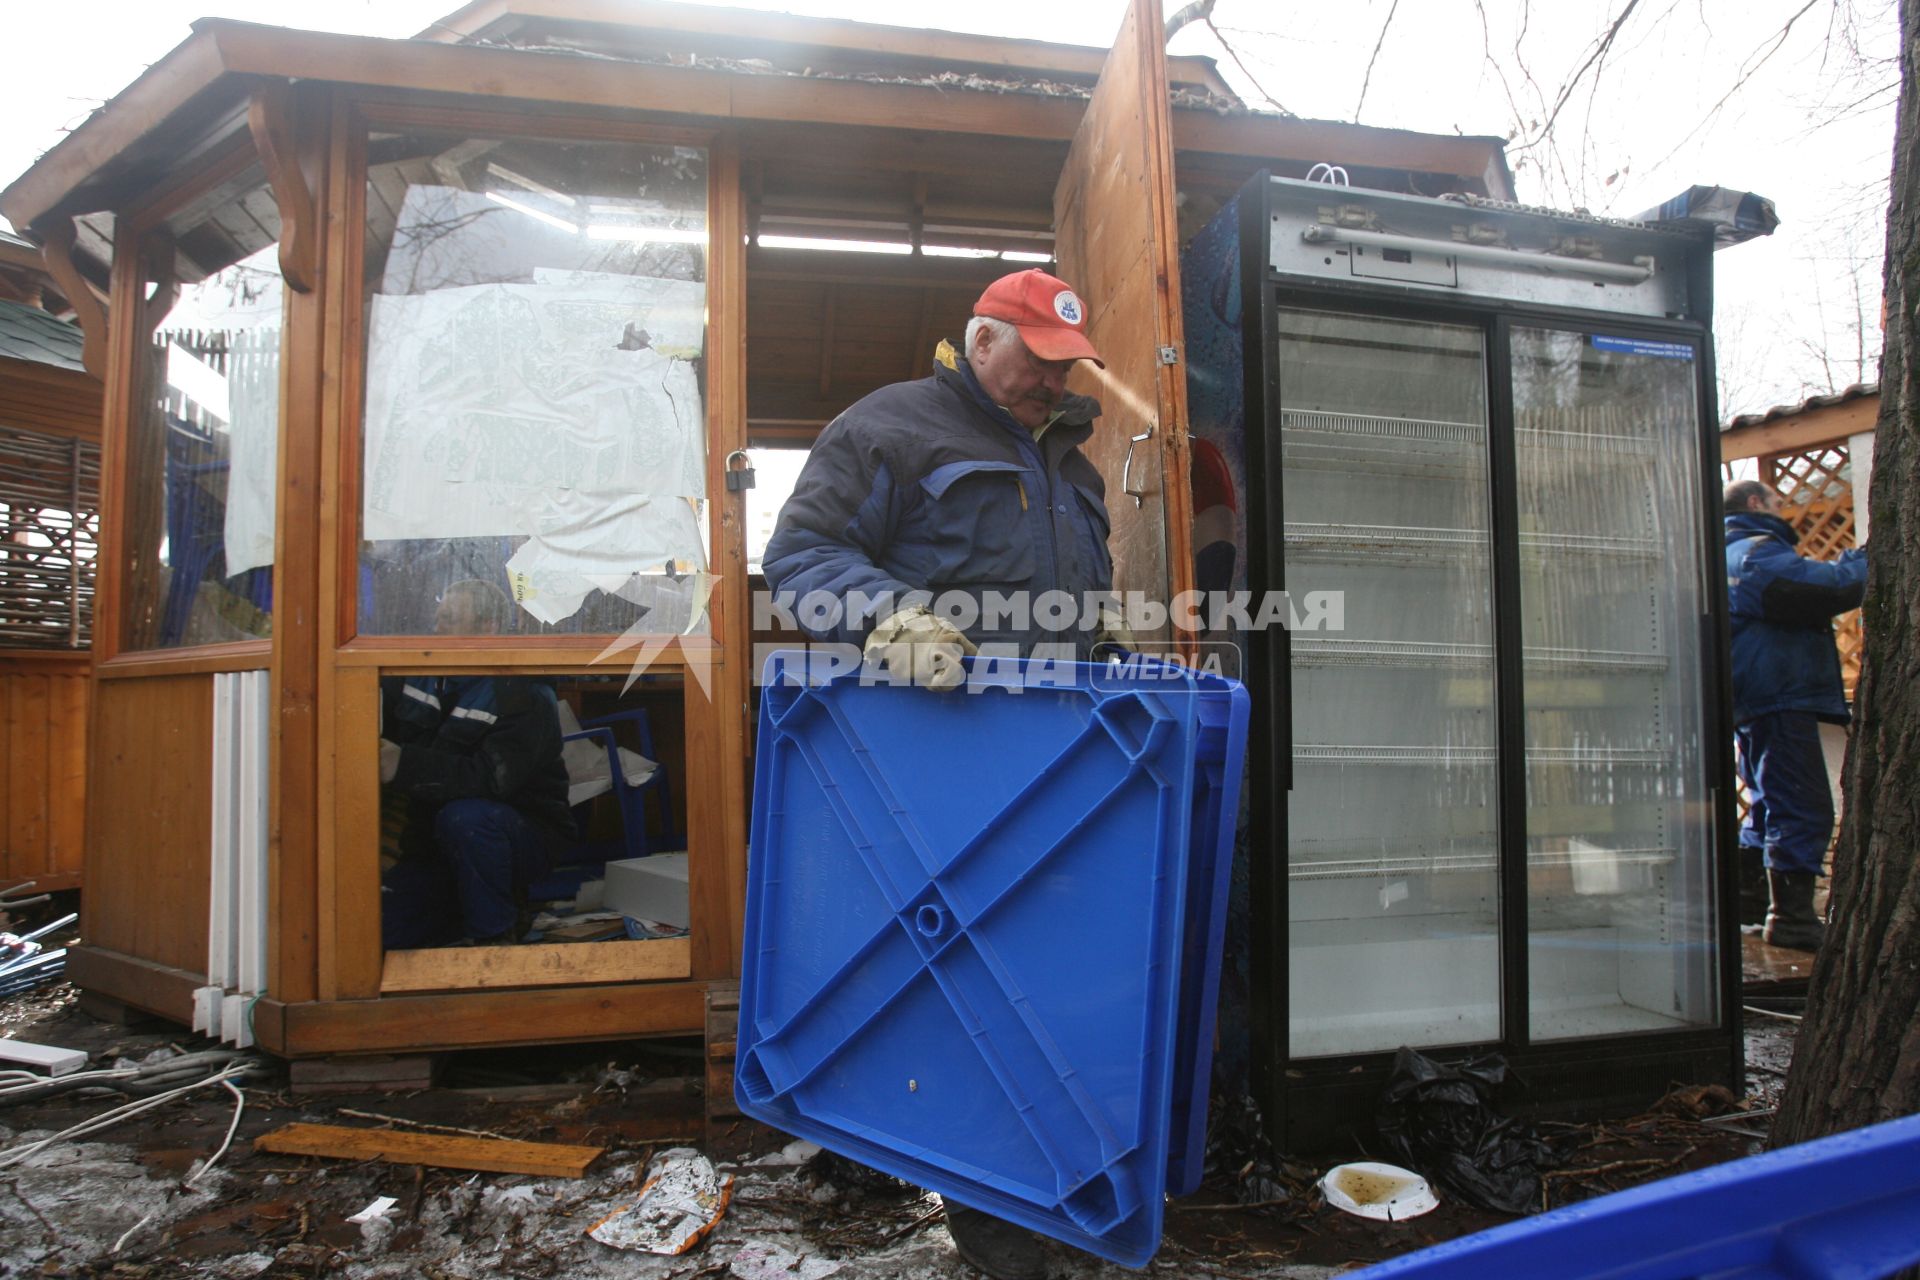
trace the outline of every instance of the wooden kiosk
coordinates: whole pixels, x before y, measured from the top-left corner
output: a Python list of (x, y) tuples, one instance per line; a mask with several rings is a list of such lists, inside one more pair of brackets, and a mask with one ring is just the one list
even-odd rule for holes
[[(741, 492), (725, 483), (730, 456), (752, 444), (804, 443), (841, 407), (880, 384), (926, 372), (934, 342), (959, 332), (983, 283), (1049, 254), (1092, 303), (1108, 417), (1098, 437), (1121, 587), (1165, 593), (1191, 581), (1178, 243), (1258, 168), (1302, 177), (1317, 161), (1340, 163), (1356, 185), (1512, 198), (1500, 144), (1251, 114), (1203, 61), (1165, 58), (1159, 0), (1137, 0), (1109, 51), (658, 4), (480, 0), (413, 41), (320, 35), (211, 19), (0, 195), (6, 215), (39, 235), (59, 269), (110, 264), (109, 303), (84, 309), (87, 344), (106, 373), (104, 533), (95, 649), (84, 938), (70, 972), (90, 992), (185, 1022), (225, 1010), (225, 1029), (288, 1058), (699, 1033), (709, 985), (738, 975), (752, 741), (754, 633)], [(646, 708), (674, 782), (689, 871), (691, 926), (686, 938), (383, 954), (379, 939), (381, 811), (375, 747), (382, 675), (546, 672), (586, 712)], [(514, 595), (513, 623), (493, 634), (436, 634), (433, 598), (452, 582), (478, 577)], [(527, 434), (549, 406), (585, 397), (630, 432)], [(880, 242), (885, 252), (820, 252), (819, 240)], [(570, 496), (541, 508), (526, 495), (541, 484)]]

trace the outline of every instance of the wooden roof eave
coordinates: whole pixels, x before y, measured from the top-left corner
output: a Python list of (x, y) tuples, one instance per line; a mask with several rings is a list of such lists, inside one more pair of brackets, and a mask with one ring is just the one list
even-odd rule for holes
[[(638, 0), (476, 0), (431, 24), (417, 39), (455, 43), (476, 38), (512, 38), (528, 27), (536, 34), (551, 25), (635, 34), (645, 32), (726, 38), (750, 31), (753, 42), (868, 54), (919, 63), (1003, 69), (1016, 73), (1093, 81), (1101, 73), (1108, 50), (1100, 47), (768, 12)], [(1238, 96), (1219, 74), (1211, 59), (1190, 55), (1168, 57), (1170, 84), (1200, 87), (1237, 102)]]
[(211, 33), (196, 31), (53, 147), (0, 194), (0, 212), (23, 231), (57, 209), (77, 213), (90, 210), (72, 206), (75, 195), (87, 187), (93, 177), (128, 155), (222, 76), (219, 51)]
[[(964, 94), (918, 85), (764, 76), (409, 40), (305, 32), (222, 19), (198, 22), (191, 36), (84, 123), (0, 194), (0, 211), (24, 228), (52, 213), (107, 207), (115, 186), (107, 174), (150, 176), (159, 138), (178, 138), (177, 117), (243, 104), (253, 78), (297, 79), (454, 95), (731, 120), (892, 127), (908, 122), (917, 131), (1065, 141), (1072, 139), (1086, 105), (1079, 99), (1017, 94)], [(1423, 134), (1325, 122), (1174, 110), (1175, 151), (1313, 161), (1438, 173), (1487, 184), (1505, 167), (1498, 140)]]
[(1837, 404), (1763, 420), (1723, 431), (1719, 438), (1721, 463), (1728, 463), (1739, 460), (1801, 451), (1846, 440), (1854, 435), (1875, 431), (1880, 407), (1879, 395), (1866, 395)]

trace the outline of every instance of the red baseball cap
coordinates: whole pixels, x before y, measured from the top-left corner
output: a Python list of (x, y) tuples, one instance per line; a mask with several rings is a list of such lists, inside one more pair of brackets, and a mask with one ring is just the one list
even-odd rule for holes
[(1105, 364), (1086, 336), (1088, 313), (1086, 305), (1065, 282), (1037, 268), (1004, 276), (988, 287), (973, 307), (973, 315), (1001, 320), (1012, 324), (1030, 351), (1042, 360), (1090, 360), (1103, 369)]

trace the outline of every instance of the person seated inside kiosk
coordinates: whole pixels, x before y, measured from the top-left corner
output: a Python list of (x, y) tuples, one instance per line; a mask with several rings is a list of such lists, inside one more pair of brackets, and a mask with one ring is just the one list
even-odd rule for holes
[[(454, 945), (504, 945), (518, 942), (525, 932), (525, 894), (528, 884), (545, 874), (572, 827), (555, 689), (547, 679), (511, 676), (410, 676), (383, 678), (379, 769), (383, 789), (404, 798), (406, 811), (396, 864), (382, 877), (382, 938), (387, 950)], [(470, 578), (447, 587), (439, 602), (435, 630), (442, 635), (498, 634), (508, 622), (510, 605), (505, 593), (490, 583)]]

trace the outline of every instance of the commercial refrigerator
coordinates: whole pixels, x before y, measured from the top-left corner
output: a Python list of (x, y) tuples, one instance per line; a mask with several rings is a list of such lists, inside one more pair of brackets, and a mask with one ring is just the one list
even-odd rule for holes
[[(1654, 1101), (1673, 1081), (1739, 1083), (1738, 937), (1730, 917), (1732, 825), (1711, 331), (1712, 230), (1608, 220), (1474, 200), (1436, 199), (1258, 176), (1191, 241), (1183, 260), (1198, 584), (1206, 591), (1251, 593), (1245, 615), (1205, 639), (1237, 648), (1254, 701), (1243, 852), (1246, 894), (1232, 943), (1247, 986), (1246, 1041), (1221, 1049), (1226, 1067), (1245, 1060), (1270, 1133), (1297, 1148), (1363, 1128), (1400, 1045), (1454, 1060), (1501, 1052), (1521, 1084), (1516, 1106), (1592, 1112)], [(1264, 593), (1285, 590), (1293, 627), (1258, 626)]]

